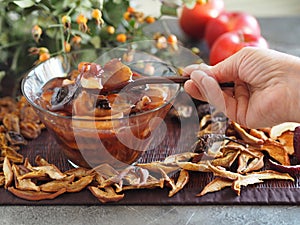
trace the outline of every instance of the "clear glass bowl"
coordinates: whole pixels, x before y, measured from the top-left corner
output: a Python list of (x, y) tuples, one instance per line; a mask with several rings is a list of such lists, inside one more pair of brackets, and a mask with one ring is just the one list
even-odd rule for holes
[[(34, 108), (50, 133), (54, 136), (55, 140), (60, 144), (61, 149), (72, 164), (78, 166), (92, 168), (104, 163), (108, 163), (116, 168), (121, 168), (129, 165), (135, 162), (141, 157), (143, 153), (149, 149), (149, 144), (153, 148), (163, 140), (166, 129), (162, 122), (172, 105), (172, 103), (180, 90), (180, 85), (175, 83), (169, 84), (152, 84), (164, 90), (165, 104), (151, 110), (120, 118), (89, 118), (69, 116), (64, 116), (51, 111), (47, 110), (36, 103), (37, 98), (40, 96), (44, 84), (51, 79), (57, 77), (65, 77), (72, 69), (77, 68), (78, 63), (83, 61), (88, 62), (96, 62), (102, 65), (112, 58), (121, 57), (127, 55), (128, 48), (119, 48), (103, 53), (103, 50), (84, 50), (54, 57), (32, 69), (22, 81), (22, 92), (29, 102)], [(150, 51), (135, 51), (136, 58), (131, 58), (130, 63), (137, 60), (156, 61), (162, 60)], [(164, 76), (175, 75), (177, 70), (170, 70), (168, 65), (162, 63), (162, 71), (168, 71)], [(154, 72), (153, 76), (161, 76), (162, 74)], [(129, 52), (132, 53), (132, 48)]]

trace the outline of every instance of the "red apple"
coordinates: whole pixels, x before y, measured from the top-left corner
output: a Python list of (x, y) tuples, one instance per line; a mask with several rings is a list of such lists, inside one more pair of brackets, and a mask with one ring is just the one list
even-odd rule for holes
[(216, 39), (223, 34), (227, 32), (236, 30), (240, 30), (245, 33), (251, 34), (259, 36), (261, 33), (260, 26), (256, 18), (253, 16), (247, 13), (243, 12), (222, 12), (218, 17), (210, 20), (207, 25), (205, 31), (205, 40), (209, 47), (210, 48), (211, 48)]
[(209, 20), (213, 19), (211, 18), (216, 18), (224, 9), (224, 1), (222, 0), (202, 0), (204, 1), (199, 1), (195, 4), (194, 8), (191, 9), (186, 6), (183, 6), (182, 12), (179, 18), (179, 24), (185, 34), (191, 38), (198, 40), (202, 39), (204, 36), (205, 28)]
[(215, 42), (212, 47), (210, 52), (209, 61), (210, 65), (214, 65), (232, 55), (244, 47), (248, 46), (252, 46), (264, 48), (268, 48), (268, 44), (266, 40), (262, 36), (252, 35), (254, 34), (249, 34), (238, 31), (231, 31), (233, 32), (228, 32), (220, 36)]

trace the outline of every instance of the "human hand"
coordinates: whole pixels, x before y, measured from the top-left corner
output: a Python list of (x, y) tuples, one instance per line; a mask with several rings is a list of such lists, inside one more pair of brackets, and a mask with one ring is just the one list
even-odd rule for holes
[[(289, 121), (300, 122), (300, 58), (272, 50), (261, 49), (252, 47), (245, 47), (234, 55), (214, 66), (208, 66), (204, 64), (196, 65), (191, 65), (185, 68), (185, 75), (189, 75), (191, 79), (185, 83), (185, 90), (194, 98), (209, 102), (226, 115), (230, 119), (244, 126), (251, 128), (259, 128), (272, 126), (280, 123)], [(219, 84), (224, 82), (234, 82), (235, 85), (233, 89), (221, 89)]]

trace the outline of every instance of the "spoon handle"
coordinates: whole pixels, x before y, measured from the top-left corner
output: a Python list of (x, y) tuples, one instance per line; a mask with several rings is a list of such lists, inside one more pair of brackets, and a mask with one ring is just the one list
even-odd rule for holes
[[(183, 84), (188, 80), (191, 78), (184, 76), (166, 76), (164, 77), (146, 77), (140, 78), (128, 83), (125, 87), (127, 91), (128, 90), (136, 86), (144, 85), (149, 84), (167, 84), (176, 83)], [(230, 82), (226, 83), (220, 83), (220, 87), (223, 88), (232, 88), (234, 87), (234, 83)]]

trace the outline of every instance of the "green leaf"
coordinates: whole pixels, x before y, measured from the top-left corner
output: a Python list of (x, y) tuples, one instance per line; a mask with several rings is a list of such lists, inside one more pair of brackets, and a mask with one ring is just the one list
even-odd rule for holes
[(101, 40), (99, 36), (94, 36), (96, 37), (92, 37), (90, 41), (90, 42), (94, 47), (95, 48), (100, 48), (101, 46)]
[(167, 5), (163, 4), (161, 6), (161, 13), (162, 15), (175, 16), (175, 17), (178, 16), (177, 13), (177, 8), (175, 7), (171, 7)]
[(112, 1), (116, 4), (121, 4), (122, 2), (122, 0), (114, 0)]
[(107, 17), (103, 19), (105, 19), (105, 21), (107, 21), (112, 25), (116, 27), (118, 27), (118, 26), (123, 18), (123, 15), (129, 6), (129, 2), (127, 1), (122, 1), (121, 3), (117, 4), (112, 0), (105, 2), (103, 10), (103, 17)]
[(0, 71), (0, 83), (1, 81), (5, 75), (5, 71)]
[(27, 8), (31, 7), (35, 5), (35, 1), (29, 0), (20, 0), (18, 1), (13, 1), (15, 4), (22, 8)]
[(183, 2), (186, 6), (187, 8), (192, 9), (195, 7), (196, 1), (194, 0), (183, 0)]

